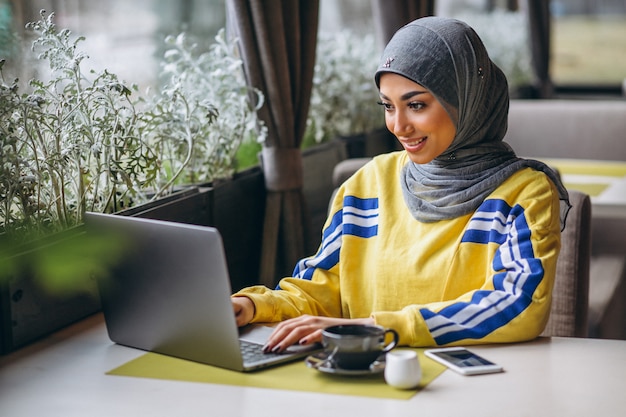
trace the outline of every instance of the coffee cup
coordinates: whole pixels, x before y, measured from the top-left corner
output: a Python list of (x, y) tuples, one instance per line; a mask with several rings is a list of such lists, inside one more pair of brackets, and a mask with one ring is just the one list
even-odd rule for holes
[[(329, 327), (323, 330), (322, 335), (322, 342), (324, 349), (328, 356), (327, 361), (338, 368), (348, 370), (363, 370), (368, 369), (377, 358), (393, 349), (399, 343), (399, 335), (395, 330), (376, 325), (338, 325)], [(387, 342), (389, 334), (392, 340)]]

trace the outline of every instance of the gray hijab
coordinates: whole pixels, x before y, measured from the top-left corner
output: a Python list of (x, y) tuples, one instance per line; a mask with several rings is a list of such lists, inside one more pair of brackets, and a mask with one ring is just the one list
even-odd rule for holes
[(430, 222), (454, 218), (474, 212), (489, 194), (514, 173), (525, 167), (531, 167), (547, 174), (557, 187), (561, 201), (561, 223), (563, 228), (570, 205), (567, 192), (556, 172), (542, 162), (519, 158), (503, 139), (506, 132), (509, 103), (508, 86), (505, 75), (490, 59), (482, 42), (473, 29), (463, 22), (453, 19), (438, 17), (427, 17), (413, 21), (397, 31), (384, 50), (375, 78), (378, 87), (381, 74), (388, 72), (399, 74), (421, 85), (431, 91), (449, 114), (457, 130), (456, 137), (445, 152), (427, 164), (408, 163), (402, 170), (401, 181), (405, 200), (413, 216), (419, 221)]

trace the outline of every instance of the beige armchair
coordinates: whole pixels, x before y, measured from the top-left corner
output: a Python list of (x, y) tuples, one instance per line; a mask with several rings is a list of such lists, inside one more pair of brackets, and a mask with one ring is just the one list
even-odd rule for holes
[(566, 225), (561, 237), (561, 251), (557, 263), (557, 267), (550, 318), (542, 335), (549, 336), (586, 337), (588, 330), (587, 322), (588, 314), (589, 285), (591, 249), (591, 203), (588, 195), (577, 191), (570, 190), (569, 194), (572, 207), (568, 215)]

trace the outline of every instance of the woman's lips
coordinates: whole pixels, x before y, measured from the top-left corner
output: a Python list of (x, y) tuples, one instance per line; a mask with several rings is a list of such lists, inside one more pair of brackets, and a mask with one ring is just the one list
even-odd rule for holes
[(427, 140), (427, 137), (422, 137), (420, 138), (407, 140), (403, 140), (402, 143), (404, 147), (407, 151), (412, 151), (412, 152), (416, 151), (420, 149), (425, 145), (425, 141)]

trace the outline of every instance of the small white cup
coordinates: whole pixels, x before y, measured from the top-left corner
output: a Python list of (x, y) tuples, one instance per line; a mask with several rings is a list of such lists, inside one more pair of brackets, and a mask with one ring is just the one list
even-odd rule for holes
[(401, 389), (412, 389), (417, 387), (420, 383), (422, 374), (420, 364), (416, 352), (412, 350), (394, 350), (386, 354), (386, 363), (384, 373), (385, 381), (391, 386)]

